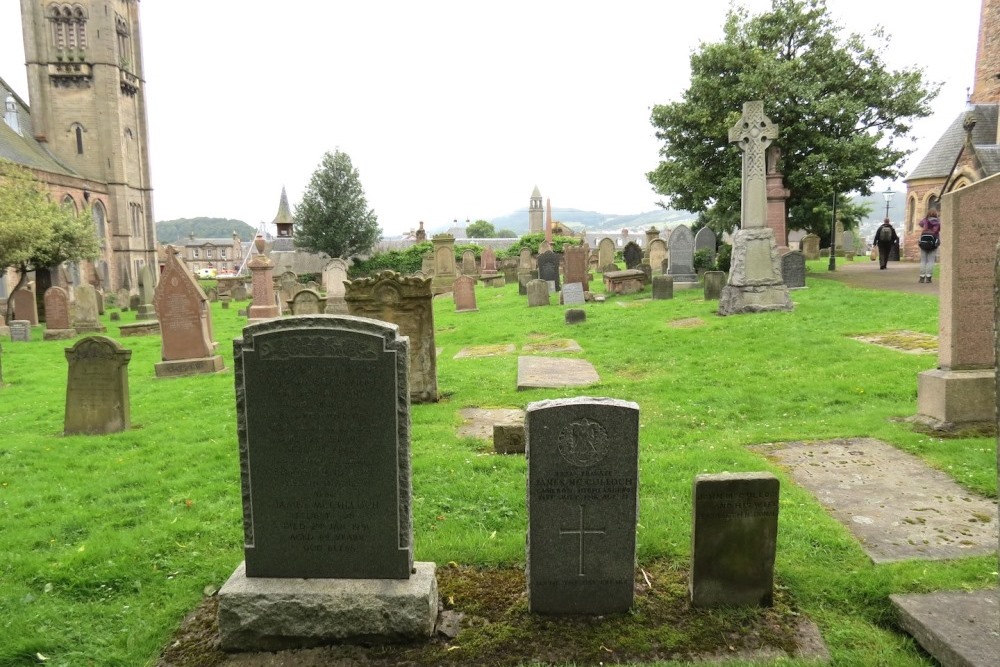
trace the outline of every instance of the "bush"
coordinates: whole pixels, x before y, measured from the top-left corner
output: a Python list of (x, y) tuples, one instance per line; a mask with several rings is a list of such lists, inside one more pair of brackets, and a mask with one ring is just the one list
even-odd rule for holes
[(715, 265), (712, 250), (708, 248), (701, 248), (694, 253), (693, 264), (696, 271), (702, 271), (713, 270)]
[[(545, 233), (536, 233), (522, 236), (519, 240), (508, 248), (497, 253), (498, 258), (517, 257), (523, 248), (529, 248), (533, 255), (537, 255), (539, 251), (539, 246), (545, 239)], [(553, 236), (552, 243), (553, 250), (559, 252), (563, 245), (582, 245), (583, 239), (561, 236)]]
[(429, 240), (416, 244), (402, 251), (394, 250), (383, 253), (378, 253), (365, 260), (358, 260), (350, 267), (348, 272), (350, 277), (355, 278), (386, 270), (393, 270), (403, 274), (411, 274), (420, 270), (422, 266), (423, 256), (433, 250), (433, 245)]
[(722, 244), (718, 251), (716, 259), (716, 270), (724, 271), (728, 273), (730, 271), (732, 251), (732, 246), (729, 244)]

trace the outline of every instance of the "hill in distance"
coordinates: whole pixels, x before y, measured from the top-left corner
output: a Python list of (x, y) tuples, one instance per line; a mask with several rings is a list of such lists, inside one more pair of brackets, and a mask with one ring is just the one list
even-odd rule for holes
[[(552, 219), (575, 229), (598, 230), (612, 230), (624, 228), (636, 229), (640, 228), (672, 226), (682, 222), (693, 222), (697, 215), (684, 211), (677, 211), (670, 209), (661, 209), (630, 215), (608, 214), (571, 208), (553, 208)], [(508, 215), (494, 218), (490, 221), (496, 229), (509, 229), (523, 234), (528, 232), (528, 208), (522, 208)]]
[(188, 238), (193, 234), (195, 238), (230, 238), (235, 231), (242, 241), (252, 241), (257, 230), (243, 221), (232, 219), (201, 217), (196, 218), (160, 221), (156, 223), (156, 230), (157, 240), (162, 243), (174, 243)]

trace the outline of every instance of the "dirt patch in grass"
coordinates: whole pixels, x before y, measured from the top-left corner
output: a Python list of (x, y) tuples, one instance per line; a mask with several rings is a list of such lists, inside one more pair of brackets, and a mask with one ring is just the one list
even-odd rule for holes
[(937, 336), (923, 333), (904, 330), (890, 332), (876, 333), (851, 337), (856, 340), (907, 353), (915, 354), (936, 353), (938, 348), (938, 340)]
[(707, 323), (702, 318), (694, 317), (692, 318), (687, 318), (670, 321), (668, 325), (673, 328), (693, 328), (703, 326)]
[(645, 564), (636, 576), (634, 609), (627, 615), (599, 617), (545, 617), (529, 614), (522, 569), (480, 569), (452, 564), (438, 569), (441, 619), (461, 617), (461, 628), (453, 640), (441, 634), (421, 644), (370, 647), (341, 645), (273, 653), (226, 654), (220, 651), (216, 618), (217, 597), (208, 597), (183, 623), (158, 660), (157, 667), (296, 667), (366, 665), (375, 667), (441, 665), (485, 665), (504, 667), (527, 663), (592, 665), (661, 660), (719, 661), (797, 657), (828, 661), (829, 657), (814, 625), (799, 614), (786, 590), (777, 588), (774, 607), (767, 609), (702, 610), (690, 608), (687, 595), (687, 572), (665, 560)]

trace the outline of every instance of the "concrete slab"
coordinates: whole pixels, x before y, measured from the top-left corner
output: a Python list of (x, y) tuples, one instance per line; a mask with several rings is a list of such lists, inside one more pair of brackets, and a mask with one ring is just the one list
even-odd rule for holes
[(823, 441), (778, 443), (754, 448), (787, 468), (795, 482), (815, 493), (819, 501), (861, 542), (862, 547), (876, 564), (913, 559), (940, 560), (996, 553), (998, 537), (997, 503), (959, 486), (948, 474), (931, 468), (918, 458), (871, 437)]
[(454, 359), (482, 357), (496, 356), (514, 353), (516, 349), (515, 345), (511, 344), (492, 345), (471, 346), (461, 349), (454, 357)]
[(890, 599), (899, 614), (900, 625), (930, 654), (944, 667), (996, 667), (1000, 658), (1000, 589), (989, 589), (978, 591), (939, 592), (927, 594), (891, 595)]
[(493, 435), (493, 427), (498, 424), (523, 424), (525, 416), (522, 409), (500, 409), (466, 408), (458, 411), (464, 421), (457, 431), (458, 437), (471, 437), (489, 441)]
[(522, 356), (518, 358), (517, 391), (533, 388), (558, 388), (574, 386), (585, 386), (599, 382), (600, 378), (592, 364), (583, 359), (550, 358), (546, 357)]
[(558, 340), (544, 341), (536, 343), (525, 344), (522, 348), (522, 352), (529, 354), (533, 354), (551, 352), (582, 352), (582, 349), (578, 343), (571, 339), (560, 339)]

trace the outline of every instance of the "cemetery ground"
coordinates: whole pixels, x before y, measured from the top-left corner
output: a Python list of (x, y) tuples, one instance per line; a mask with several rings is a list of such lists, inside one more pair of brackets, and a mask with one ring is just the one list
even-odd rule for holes
[[(132, 428), (107, 436), (62, 436), (68, 341), (44, 341), (38, 326), (30, 343), (3, 343), (0, 427), (0, 502), (4, 515), (0, 548), (0, 665), (149, 665), (168, 650), (164, 664), (440, 664), (473, 665), (643, 663), (664, 665), (706, 655), (727, 656), (749, 665), (758, 647), (790, 648), (800, 618), (816, 622), (835, 665), (932, 665), (932, 661), (900, 627), (888, 595), (996, 587), (996, 555), (873, 564), (854, 536), (784, 469), (753, 447), (761, 444), (863, 437), (879, 439), (944, 471), (968, 491), (996, 498), (996, 438), (970, 433), (947, 439), (915, 431), (901, 419), (915, 413), (917, 373), (937, 365), (934, 353), (908, 353), (856, 338), (898, 331), (937, 334), (937, 300), (934, 296), (860, 289), (809, 276), (807, 289), (793, 292), (794, 312), (720, 317), (698, 290), (677, 290), (673, 300), (653, 301), (644, 293), (585, 304), (586, 322), (567, 327), (561, 305), (528, 309), (515, 284), (498, 289), (477, 288), (478, 312), (456, 313), (449, 297), (434, 302), (440, 402), (412, 406), (414, 558), (437, 563), (443, 608), (465, 614), (458, 637), (391, 649), (313, 649), (285, 659), (224, 656), (213, 646), (212, 611), (215, 593), (242, 559), (242, 518), (231, 344), (244, 323), (235, 309), (212, 303), (213, 329), (226, 370), (216, 374), (156, 380), (152, 367), (161, 359), (158, 335), (120, 340), (133, 354), (129, 368)], [(637, 594), (633, 610), (625, 616), (581, 619), (531, 617), (527, 611), (523, 574), (526, 525), (524, 457), (494, 455), (490, 441), (458, 436), (462, 408), (522, 408), (532, 401), (584, 395), (636, 401), (641, 408)], [(693, 480), (696, 474), (767, 470), (781, 480), (774, 609), (693, 610), (687, 602)], [(583, 350), (549, 354), (589, 360), (601, 375), (598, 384), (580, 388), (516, 390), (517, 357), (525, 345), (569, 339)], [(517, 352), (454, 359), (466, 347), (513, 345)], [(272, 419), (280, 421), (298, 409), (275, 395)], [(317, 393), (351, 389), (317, 386)], [(118, 327), (103, 316), (111, 337)], [(813, 664), (803, 657), (782, 664)]]

